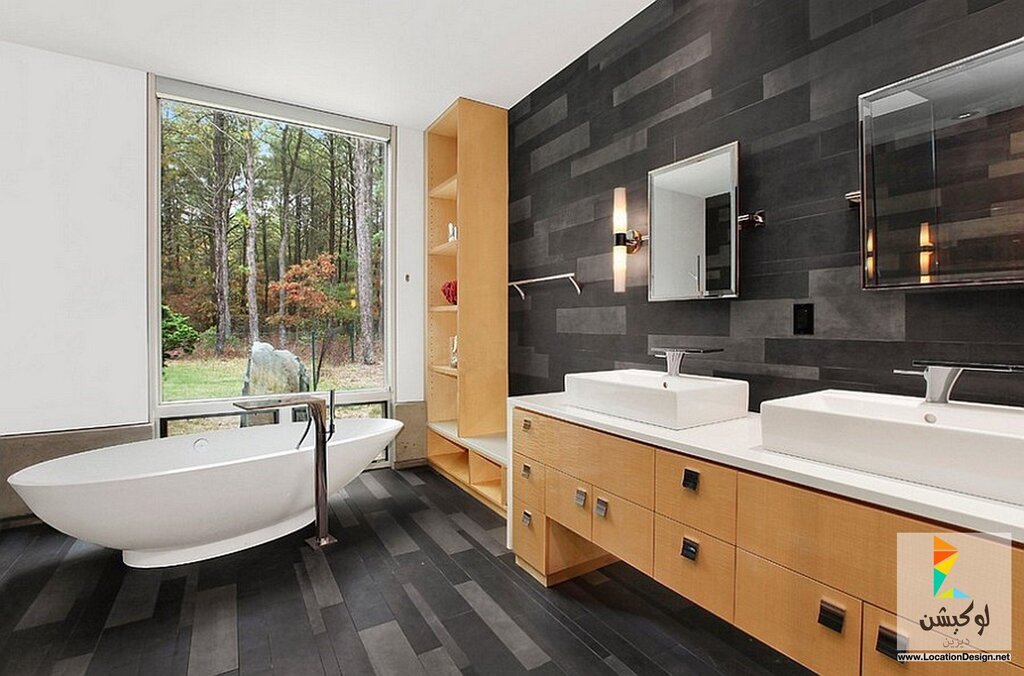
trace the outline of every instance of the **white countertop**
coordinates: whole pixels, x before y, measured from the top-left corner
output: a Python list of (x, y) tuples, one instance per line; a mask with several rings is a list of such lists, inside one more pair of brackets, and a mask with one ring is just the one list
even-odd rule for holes
[(1024, 507), (812, 461), (766, 450), (761, 445), (760, 415), (752, 413), (742, 419), (690, 428), (678, 431), (578, 408), (565, 403), (564, 392), (509, 398), (509, 406), (521, 408), (666, 449), (678, 451), (696, 457), (902, 512), (980, 532), (1010, 533), (1014, 541), (1024, 542)]

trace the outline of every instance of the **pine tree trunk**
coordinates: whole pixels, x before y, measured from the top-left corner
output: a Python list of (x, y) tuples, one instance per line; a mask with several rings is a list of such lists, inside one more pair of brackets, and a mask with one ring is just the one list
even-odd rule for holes
[[(335, 134), (330, 134), (328, 138), (329, 164), (329, 203), (328, 224), (329, 230), (328, 249), (333, 260), (337, 263), (336, 219), (337, 209), (337, 168)], [(336, 265), (336, 281), (340, 281), (340, 266)]]
[[(280, 235), (278, 255), (278, 279), (283, 281), (287, 271), (288, 225), (288, 211), (291, 185), (303, 137), (301, 130), (290, 158), (288, 144), (289, 128), (286, 124), (282, 129), (281, 148), (280, 158), (282, 178), (282, 193), (279, 213), (280, 217)], [(286, 343), (287, 334), (285, 323), (286, 295), (283, 284), (278, 291), (278, 347), (283, 349)]]
[(231, 321), (229, 297), (229, 275), (227, 237), (229, 214), (229, 207), (227, 193), (228, 186), (226, 137), (225, 130), (226, 118), (223, 112), (218, 111), (213, 114), (214, 137), (213, 142), (214, 176), (215, 188), (214, 197), (214, 225), (213, 229), (215, 302), (217, 314), (217, 329), (215, 345), (215, 354), (222, 354), (227, 341), (231, 334)]
[(373, 315), (372, 251), (371, 230), (372, 206), (372, 166), (371, 161), (373, 149), (369, 141), (359, 140), (356, 142), (355, 159), (355, 227), (357, 258), (357, 293), (359, 309), (359, 350), (362, 362), (367, 365), (375, 363)]
[(248, 218), (248, 225), (245, 254), (248, 277), (246, 290), (249, 325), (249, 342), (250, 346), (259, 341), (259, 312), (257, 302), (256, 241), (258, 228), (255, 204), (255, 159), (256, 149), (252, 121), (248, 120), (245, 153), (245, 175), (246, 207)]

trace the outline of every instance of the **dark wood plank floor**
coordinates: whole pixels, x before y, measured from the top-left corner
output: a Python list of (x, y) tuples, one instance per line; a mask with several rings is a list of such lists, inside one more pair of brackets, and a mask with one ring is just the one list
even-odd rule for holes
[(504, 521), (428, 469), (401, 472), (385, 470), (366, 473), (332, 499), (332, 531), (342, 542), (321, 555), (303, 547), (304, 531), (251, 550), (205, 562), (157, 570), (125, 568), (117, 552), (71, 539), (41, 525), (0, 531), (0, 674), (51, 674), (387, 674), (738, 674), (805, 673), (800, 667), (621, 563), (547, 590), (515, 566), (513, 554), (504, 548)]

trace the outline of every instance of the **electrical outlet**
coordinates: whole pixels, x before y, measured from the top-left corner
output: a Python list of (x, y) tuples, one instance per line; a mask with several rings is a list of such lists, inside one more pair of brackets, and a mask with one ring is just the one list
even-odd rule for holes
[(814, 335), (814, 305), (810, 303), (807, 304), (795, 304), (793, 311), (793, 335)]

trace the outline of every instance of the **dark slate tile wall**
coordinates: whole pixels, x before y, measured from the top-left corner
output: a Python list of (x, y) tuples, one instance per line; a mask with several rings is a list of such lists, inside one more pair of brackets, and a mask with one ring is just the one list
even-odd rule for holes
[[(574, 271), (584, 288), (581, 297), (566, 283), (529, 286), (526, 300), (510, 294), (510, 388), (513, 395), (561, 390), (565, 372), (661, 365), (647, 355), (649, 347), (669, 345), (721, 346), (726, 353), (685, 361), (688, 372), (744, 378), (751, 383), (751, 406), (755, 411), (764, 399), (830, 387), (921, 395), (924, 382), (890, 374), (918, 357), (1024, 361), (1024, 289), (991, 287), (973, 290), (863, 292), (859, 283), (859, 221), (842, 196), (858, 186), (856, 99), (859, 94), (1024, 35), (1024, 0), (659, 0), (517, 104), (510, 112), (510, 275), (515, 279)], [(614, 295), (611, 280), (611, 189), (627, 186), (631, 222), (646, 230), (646, 171), (735, 140), (741, 142), (741, 210), (766, 209), (769, 226), (741, 234), (741, 300), (647, 303), (647, 256), (631, 255), (628, 292)], [(957, 387), (958, 398), (1024, 405), (1024, 381), (1018, 378), (968, 374)], [(815, 335), (793, 336), (792, 317), (794, 302), (815, 305)]]

